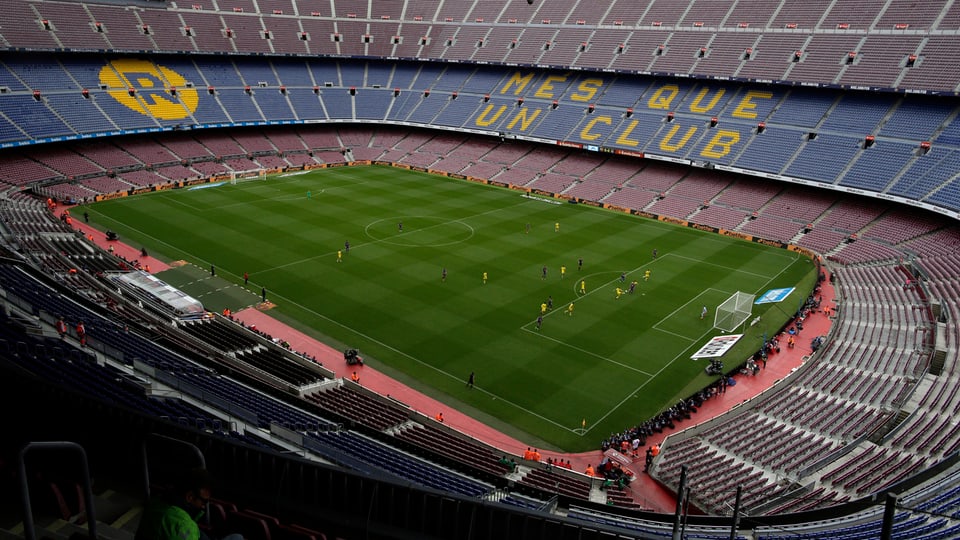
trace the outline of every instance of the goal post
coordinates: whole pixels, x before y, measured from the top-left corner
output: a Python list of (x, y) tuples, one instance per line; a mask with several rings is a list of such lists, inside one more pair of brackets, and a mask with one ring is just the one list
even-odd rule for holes
[(242, 171), (232, 171), (230, 174), (230, 183), (235, 185), (239, 182), (250, 180), (262, 180), (266, 178), (266, 168), (260, 168), (258, 169), (254, 169)]
[(714, 327), (727, 332), (734, 330), (746, 321), (752, 315), (752, 308), (756, 295), (738, 291), (717, 307), (715, 314), (715, 318)]

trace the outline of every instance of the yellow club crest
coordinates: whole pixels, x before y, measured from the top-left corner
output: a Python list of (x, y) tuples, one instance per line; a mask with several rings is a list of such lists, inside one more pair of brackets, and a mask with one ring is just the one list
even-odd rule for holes
[(175, 71), (147, 60), (131, 59), (115, 59), (100, 70), (99, 77), (100, 84), (106, 87), (109, 95), (125, 106), (139, 113), (161, 120), (179, 120), (188, 118), (197, 108), (199, 100), (198, 93), (195, 88), (186, 86), (186, 79)]

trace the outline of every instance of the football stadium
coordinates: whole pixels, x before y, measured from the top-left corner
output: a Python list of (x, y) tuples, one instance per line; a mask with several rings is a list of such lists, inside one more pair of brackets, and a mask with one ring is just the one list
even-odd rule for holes
[(306, 539), (960, 538), (960, 366), (960, 227), (960, 66), (960, 4), (938, 0), (5, 0), (0, 15), (0, 351), (6, 431), (0, 451), (4, 496), (0, 536), (15, 538), (191, 538)]

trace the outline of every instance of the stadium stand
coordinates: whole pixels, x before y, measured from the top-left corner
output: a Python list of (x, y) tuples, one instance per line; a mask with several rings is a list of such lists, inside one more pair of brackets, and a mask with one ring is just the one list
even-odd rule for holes
[[(528, 463), (512, 474), (497, 461), (499, 450), (436, 426), (402, 406), (328, 379), (320, 367), (220, 317), (161, 331), (156, 314), (123, 302), (87, 274), (69, 275), (77, 265), (101, 273), (124, 263), (77, 238), (30, 194), (74, 201), (260, 168), (283, 169), (370, 159), (430, 167), (808, 247), (832, 265), (844, 301), (827, 345), (788, 381), (752, 404), (667, 439), (650, 475), (674, 490), (686, 465), (693, 504), (710, 515), (729, 515), (736, 486), (744, 487), (743, 506), (752, 517), (772, 517), (751, 525), (753, 538), (876, 537), (881, 526), (877, 500), (887, 491), (903, 495), (893, 522), (895, 537), (954, 538), (957, 496), (955, 464), (960, 432), (949, 413), (957, 405), (957, 302), (960, 145), (955, 60), (960, 44), (953, 25), (959, 8), (954, 2), (897, 0), (852, 2), (763, 0), (630, 3), (626, 0), (542, 2), (310, 2), (278, 0), (100, 3), (18, 0), (5, 3), (0, 39), (0, 181), (10, 189), (0, 198), (3, 231), (15, 246), (0, 264), (4, 303), (0, 353), (18, 381), (28, 372), (87, 400), (108, 396), (123, 427), (147, 421), (151, 428), (202, 441), (227, 473), (247, 472), (250, 486), (226, 485), (269, 512), (280, 508), (253, 492), (276, 493), (267, 477), (279, 471), (302, 472), (297, 488), (284, 486), (283, 520), (306, 518), (292, 508), (321, 501), (330, 511), (312, 523), (332, 536), (360, 537), (347, 504), (371, 510), (366, 519), (418, 533), (463, 538), (462, 515), (480, 513), (491, 538), (529, 531), (577, 531), (584, 538), (612, 530), (665, 537), (667, 518), (608, 511), (643, 506), (613, 489), (603, 494), (587, 479)], [(227, 526), (281, 537), (290, 523), (249, 509), (220, 509)], [(47, 336), (57, 314), (100, 328), (94, 352)], [(384, 510), (393, 501), (444, 515), (437, 523)], [(361, 496), (380, 489), (394, 497), (375, 509)], [(727, 537), (727, 531), (691, 525), (697, 537)], [(310, 450), (323, 466), (285, 456)], [(91, 428), (97, 437), (110, 437), (107, 426)], [(789, 513), (817, 511), (804, 517), (776, 520)], [(323, 493), (329, 479), (344, 492)], [(25, 433), (43, 432), (19, 418)], [(509, 486), (532, 497), (505, 495)], [(280, 395), (293, 387), (304, 399)], [(570, 520), (549, 512), (561, 505)], [(616, 153), (652, 158), (641, 162)]]
[[(587, 82), (566, 81), (561, 85), (537, 86), (524, 78), (499, 83), (484, 74), (485, 87), (469, 82), (485, 71), (418, 70), (414, 81), (425, 86), (392, 98), (388, 89), (372, 87), (351, 94), (326, 87), (315, 95), (310, 87), (288, 85), (274, 76), (273, 65), (234, 61), (236, 70), (221, 71), (204, 59), (191, 66), (171, 61), (171, 69), (181, 70), (186, 79), (204, 80), (214, 93), (196, 92), (197, 105), (186, 120), (256, 122), (298, 120), (312, 117), (355, 119), (358, 113), (364, 118), (408, 121), (420, 124), (516, 130), (551, 139), (592, 140), (599, 136), (613, 142), (695, 162), (704, 157), (739, 171), (753, 170), (876, 192), (904, 193), (909, 178), (916, 199), (952, 208), (952, 188), (931, 193), (936, 181), (918, 185), (914, 171), (926, 171), (943, 151), (920, 153), (920, 145), (940, 132), (940, 139), (947, 143), (951, 114), (947, 109), (922, 114), (911, 102), (888, 97), (823, 99), (829, 94), (791, 91), (786, 94), (743, 93), (723, 87), (706, 88), (691, 93), (691, 87), (656, 84), (648, 86), (636, 104), (615, 80), (596, 104), (581, 108), (595, 90), (572, 90)], [(28, 78), (27, 93), (39, 89), (42, 101), (31, 104), (50, 118), (102, 118), (101, 123), (86, 128), (78, 121), (70, 124), (78, 134), (113, 128), (104, 115), (137, 128), (160, 127), (135, 109), (124, 107), (93, 90), (89, 101), (75, 97), (63, 102), (57, 93), (71, 88), (51, 82), (63, 77)], [(657, 122), (649, 111), (625, 116), (621, 107), (628, 103), (649, 110), (669, 107), (675, 102), (680, 110), (675, 117), (679, 123)], [(497, 93), (497, 85), (529, 97), (532, 107), (485, 95)], [(698, 124), (706, 114), (714, 114), (723, 130), (713, 133)], [(50, 133), (35, 132), (44, 125), (32, 122), (27, 132), (35, 136), (61, 134), (64, 128), (49, 124)], [(442, 94), (427, 95), (432, 88), (463, 88), (456, 99)], [(743, 123), (744, 116), (765, 121), (763, 134)], [(10, 63), (19, 78), (36, 71)], [(175, 106), (168, 92), (158, 103)], [(872, 174), (879, 166), (888, 176)], [(831, 158), (824, 163), (819, 157), (828, 152)], [(304, 77), (293, 75), (293, 81), (303, 83)], [(95, 107), (94, 117), (82, 109)], [(171, 118), (160, 121), (167, 126), (176, 120)], [(188, 111), (193, 102), (181, 101)], [(129, 61), (120, 69), (134, 69)], [(943, 167), (935, 167), (939, 174), (946, 174)], [(850, 136), (851, 129), (864, 135)], [(171, 127), (183, 129), (183, 122)]]

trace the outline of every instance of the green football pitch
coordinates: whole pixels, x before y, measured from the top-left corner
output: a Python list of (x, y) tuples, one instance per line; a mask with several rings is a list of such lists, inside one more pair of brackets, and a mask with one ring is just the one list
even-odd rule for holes
[[(703, 371), (707, 361), (689, 358), (710, 338), (728, 333), (713, 328), (714, 309), (737, 290), (759, 295), (768, 289), (797, 287), (782, 303), (754, 305), (751, 319), (761, 316), (759, 324), (742, 326), (745, 335), (723, 359), (729, 367), (741, 362), (794, 313), (816, 282), (815, 266), (808, 258), (793, 252), (602, 209), (525, 196), (521, 192), (390, 167), (368, 166), (337, 168), (159, 192), (97, 203), (84, 208), (98, 227), (117, 230), (123, 240), (165, 260), (185, 260), (193, 265), (164, 271), (159, 277), (202, 301), (209, 311), (237, 310), (257, 302), (262, 286), (275, 306), (271, 314), (337, 348), (356, 347), (373, 367), (534, 446), (576, 452), (598, 448), (600, 440), (649, 418), (714, 381)], [(615, 289), (637, 280), (636, 292), (616, 297)], [(538, 329), (537, 318), (548, 297), (553, 300)], [(465, 387), (470, 372), (476, 372), (476, 388)], [(217, 278), (209, 278), (209, 265), (216, 265)], [(249, 273), (250, 285), (243, 287), (243, 273)], [(348, 240), (351, 248), (336, 258)], [(702, 321), (702, 306), (711, 311)]]

